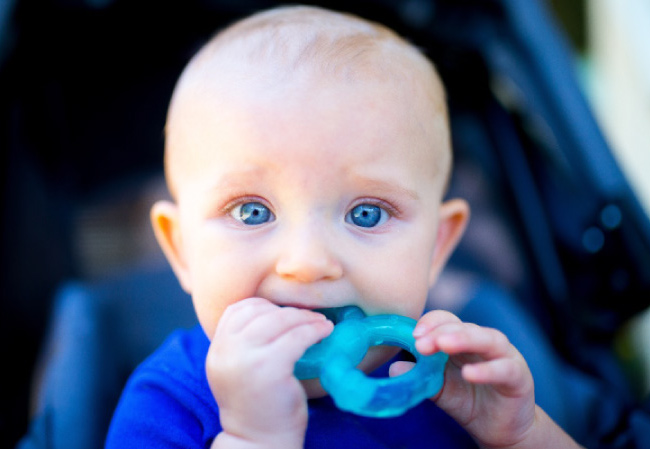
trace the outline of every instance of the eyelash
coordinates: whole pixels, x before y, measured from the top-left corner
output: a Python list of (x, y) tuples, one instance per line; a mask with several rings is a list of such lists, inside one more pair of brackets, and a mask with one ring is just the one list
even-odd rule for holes
[(381, 200), (374, 198), (362, 198), (356, 200), (347, 210), (346, 214), (351, 211), (355, 208), (360, 205), (366, 204), (379, 207), (387, 212), (390, 218), (396, 218), (400, 216), (400, 210), (394, 206), (392, 202)]
[(243, 195), (236, 198), (230, 201), (224, 206), (219, 210), (219, 215), (225, 216), (231, 214), (236, 207), (241, 206), (247, 203), (259, 203), (263, 205), (269, 209), (269, 210), (273, 211), (270, 205), (264, 199), (254, 195)]

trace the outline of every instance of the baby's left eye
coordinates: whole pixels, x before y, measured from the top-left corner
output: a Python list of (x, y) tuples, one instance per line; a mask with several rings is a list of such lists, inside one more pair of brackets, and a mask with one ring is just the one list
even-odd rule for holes
[(350, 212), (348, 212), (345, 219), (347, 223), (351, 223), (357, 226), (365, 228), (372, 228), (382, 224), (388, 220), (389, 216), (388, 212), (379, 206), (371, 204), (359, 204), (353, 208)]

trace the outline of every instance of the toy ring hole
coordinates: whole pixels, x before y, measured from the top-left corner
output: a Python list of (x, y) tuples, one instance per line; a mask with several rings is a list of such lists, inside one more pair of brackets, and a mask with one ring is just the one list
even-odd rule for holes
[[(387, 344), (380, 344), (378, 345), (374, 345), (369, 347), (367, 355), (374, 351), (378, 352), (389, 351), (395, 351), (395, 353), (391, 359), (395, 363), (402, 362), (416, 364), (418, 359), (408, 350), (399, 345)], [(388, 377), (383, 375), (381, 371), (373, 371), (365, 375), (369, 378), (379, 379)], [(401, 376), (411, 371), (415, 366), (413, 365), (398, 376)]]

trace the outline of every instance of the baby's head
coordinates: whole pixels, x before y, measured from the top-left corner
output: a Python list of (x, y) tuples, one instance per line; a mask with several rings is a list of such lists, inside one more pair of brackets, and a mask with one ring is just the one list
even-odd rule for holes
[(176, 86), (170, 107), (166, 132), (166, 177), (175, 202), (157, 202), (151, 213), (157, 237), (184, 289), (191, 293), (200, 323), (210, 338), (226, 306), (249, 297), (263, 297), (279, 305), (312, 309), (357, 304), (368, 314), (393, 313), (414, 317), (421, 315), (428, 292), (463, 232), (469, 211), (464, 201), (441, 202), (451, 165), (451, 146), (443, 87), (433, 66), (419, 51), (387, 28), (355, 17), (312, 7), (287, 7), (264, 12), (236, 23), (214, 37), (189, 63)]
[[(451, 167), (451, 150), (444, 89), (432, 64), (413, 46), (386, 27), (353, 16), (312, 7), (285, 7), (262, 12), (237, 23), (221, 32), (205, 45), (187, 66), (176, 88), (168, 115), (165, 167), (170, 190), (174, 196), (183, 176), (193, 177), (194, 166), (201, 165), (202, 158), (189, 148), (198, 137), (193, 127), (185, 128), (188, 112), (197, 115), (203, 120), (211, 118), (213, 127), (229, 127), (227, 121), (232, 115), (228, 108), (248, 108), (251, 115), (259, 105), (265, 103), (275, 109), (281, 109), (287, 101), (304, 102), (307, 106), (323, 90), (332, 95), (337, 95), (337, 104), (343, 107), (347, 97), (340, 94), (353, 95), (357, 90), (384, 91), (390, 109), (407, 106), (404, 118), (421, 139), (428, 141), (435, 159), (431, 169), (436, 171), (440, 181), (444, 183)], [(215, 112), (223, 116), (217, 123)], [(208, 151), (203, 157), (213, 157)]]

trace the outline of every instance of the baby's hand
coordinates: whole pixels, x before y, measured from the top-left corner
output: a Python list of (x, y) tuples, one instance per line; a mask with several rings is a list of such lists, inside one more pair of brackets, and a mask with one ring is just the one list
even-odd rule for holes
[(308, 418), (305, 392), (300, 383), (293, 375), (294, 365), (309, 347), (330, 334), (334, 326), (323, 315), (307, 310), (279, 307), (264, 299), (250, 298), (236, 303), (227, 308), (219, 323), (210, 347), (206, 361), (206, 371), (209, 384), (220, 409), (220, 419), (223, 430), (214, 441), (213, 446), (235, 447), (249, 446), (298, 448), (302, 446)]
[[(422, 316), (414, 332), (417, 350), (426, 356), (442, 350), (449, 355), (443, 389), (433, 400), (469, 432), (481, 446), (507, 448), (525, 442), (535, 425), (537, 410), (534, 397), (534, 385), (531, 373), (523, 357), (502, 333), (496, 330), (462, 322), (454, 315), (445, 311), (432, 311)], [(403, 371), (405, 367), (396, 366), (390, 370), (392, 375)]]

